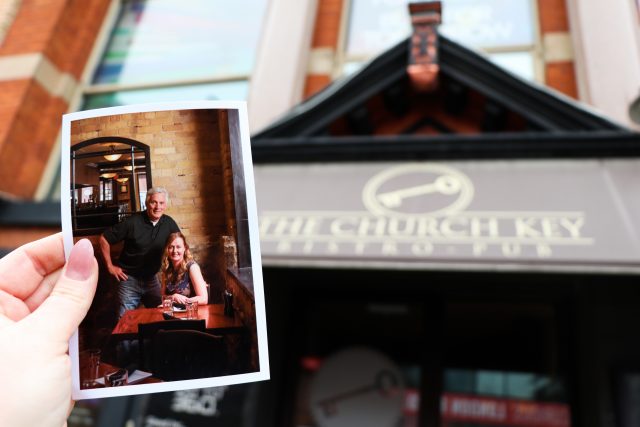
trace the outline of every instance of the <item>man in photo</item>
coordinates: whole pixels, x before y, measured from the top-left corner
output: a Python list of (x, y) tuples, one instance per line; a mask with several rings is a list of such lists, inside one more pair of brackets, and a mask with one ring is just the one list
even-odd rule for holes
[[(141, 302), (147, 307), (155, 307), (161, 304), (161, 289), (157, 274), (160, 268), (164, 247), (169, 234), (181, 231), (172, 217), (164, 214), (169, 198), (167, 190), (161, 187), (155, 187), (148, 190), (146, 196), (146, 211), (136, 212), (125, 220), (113, 226), (102, 234), (99, 241), (100, 249), (109, 273), (119, 281), (119, 318), (128, 310), (137, 308)], [(111, 246), (124, 240), (124, 246), (115, 264), (111, 260)]]

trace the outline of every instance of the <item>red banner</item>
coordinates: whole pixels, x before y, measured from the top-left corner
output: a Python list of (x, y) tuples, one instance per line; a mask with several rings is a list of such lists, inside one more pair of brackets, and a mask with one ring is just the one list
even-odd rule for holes
[(472, 422), (489, 425), (499, 426), (528, 427), (571, 427), (569, 405), (558, 403), (548, 403), (519, 400), (490, 398), (470, 395), (445, 393), (441, 400), (441, 411), (442, 419), (445, 423), (454, 421), (463, 422)]

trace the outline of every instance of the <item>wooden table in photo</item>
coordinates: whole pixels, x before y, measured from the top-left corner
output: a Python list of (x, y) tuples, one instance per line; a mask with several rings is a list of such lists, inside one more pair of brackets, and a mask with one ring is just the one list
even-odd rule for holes
[[(199, 305), (198, 310), (198, 319), (205, 319), (205, 327), (207, 332), (218, 335), (244, 333), (246, 329), (237, 315), (232, 317), (224, 316), (224, 304), (210, 304), (206, 305)], [(132, 339), (137, 338), (139, 324), (144, 323), (158, 322), (164, 320), (161, 307), (159, 308), (139, 308), (126, 311), (112, 332), (112, 336), (123, 339)], [(173, 312), (174, 316), (179, 319), (186, 319), (186, 312)]]

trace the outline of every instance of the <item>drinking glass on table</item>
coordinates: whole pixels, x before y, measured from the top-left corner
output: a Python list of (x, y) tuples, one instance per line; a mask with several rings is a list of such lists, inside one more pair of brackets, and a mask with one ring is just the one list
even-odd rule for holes
[(171, 296), (164, 296), (162, 305), (163, 307), (163, 312), (169, 314), (171, 314), (173, 310), (173, 302)]
[(198, 317), (198, 302), (196, 301), (189, 301), (186, 303), (187, 313), (187, 318), (190, 319), (197, 319)]
[(82, 381), (82, 388), (91, 388), (95, 387), (97, 378), (98, 378), (100, 365), (101, 351), (100, 349), (89, 349), (85, 351), (87, 359), (83, 370)]

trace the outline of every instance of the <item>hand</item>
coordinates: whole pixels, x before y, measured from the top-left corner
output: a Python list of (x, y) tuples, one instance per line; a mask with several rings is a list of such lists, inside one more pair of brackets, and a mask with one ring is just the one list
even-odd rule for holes
[(189, 298), (181, 294), (172, 294), (172, 300), (177, 303), (184, 304), (185, 304), (188, 302)]
[(2, 383), (0, 390), (0, 426), (63, 426), (72, 407), (70, 359), (68, 355), (68, 341), (86, 314), (93, 298), (98, 278), (98, 266), (93, 254), (91, 243), (84, 238), (75, 245), (65, 266), (62, 234), (57, 234), (25, 245), (0, 259), (0, 342), (2, 346), (0, 353), (0, 376)]
[(118, 267), (120, 266), (110, 265), (112, 266), (108, 267), (108, 272), (112, 275), (119, 281), (123, 281), (128, 279), (128, 277), (122, 268)]

